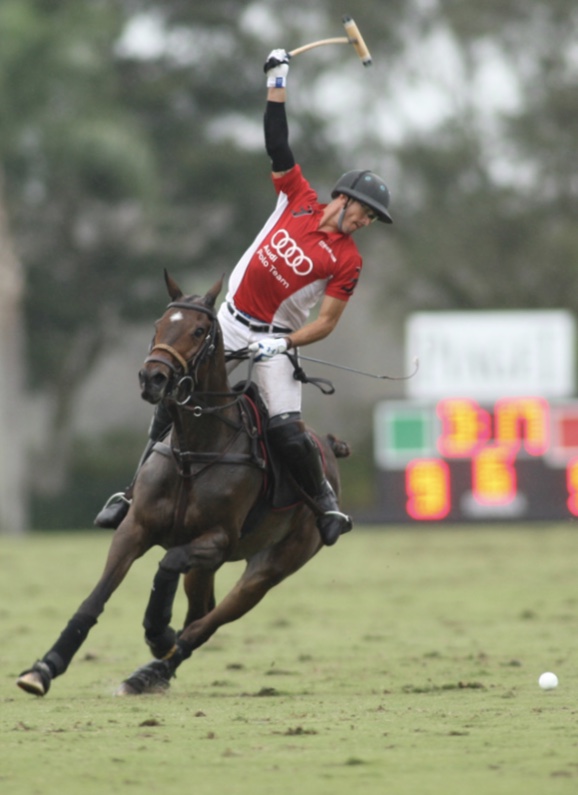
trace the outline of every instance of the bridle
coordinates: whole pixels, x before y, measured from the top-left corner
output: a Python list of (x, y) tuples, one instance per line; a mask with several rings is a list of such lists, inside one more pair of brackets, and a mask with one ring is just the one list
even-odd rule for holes
[[(199, 370), (215, 353), (219, 340), (220, 328), (215, 311), (204, 304), (176, 300), (168, 304), (167, 309), (191, 310), (202, 313), (210, 319), (210, 325), (198, 350), (188, 360), (170, 344), (152, 341), (149, 353), (143, 364), (160, 363), (171, 371), (164, 398), (168, 400), (173, 429), (169, 448), (177, 463), (180, 482), (173, 522), (175, 527), (183, 528), (193, 478), (197, 477), (209, 467), (218, 462), (255, 465), (262, 469), (265, 464), (254, 454), (258, 444), (258, 429), (249, 410), (240, 402), (248, 388), (234, 392), (197, 391), (199, 386)], [(224, 448), (213, 451), (191, 449), (183, 412), (199, 420), (204, 415), (211, 415), (232, 428), (234, 432)], [(238, 453), (233, 449), (237, 440), (244, 432), (251, 441), (251, 453)], [(230, 402), (207, 405), (206, 399), (212, 397), (233, 397)], [(223, 410), (237, 406), (238, 417), (236, 421)]]
[[(169, 385), (170, 395), (179, 405), (186, 405), (190, 400), (198, 385), (198, 373), (200, 368), (215, 352), (218, 340), (219, 328), (216, 315), (212, 309), (202, 304), (175, 301), (168, 304), (167, 309), (180, 309), (196, 311), (206, 315), (211, 319), (211, 324), (206, 334), (202, 345), (190, 360), (185, 359), (174, 347), (166, 343), (155, 343), (154, 338), (144, 365), (155, 362), (165, 365), (171, 370), (175, 385)], [(154, 354), (155, 350), (168, 353), (170, 358)], [(179, 400), (177, 395), (185, 392), (186, 396)]]
[[(173, 308), (197, 311), (206, 314), (212, 321), (203, 344), (190, 360), (186, 360), (174, 347), (166, 343), (155, 343), (154, 338), (144, 364), (152, 362), (163, 364), (171, 370), (173, 383), (169, 383), (166, 396), (180, 407), (192, 410), (194, 416), (199, 417), (205, 414), (217, 413), (238, 404), (250, 387), (253, 359), (250, 360), (247, 381), (242, 389), (221, 392), (209, 391), (196, 391), (199, 384), (198, 374), (199, 368), (214, 354), (219, 340), (220, 328), (215, 312), (205, 305), (180, 301), (174, 301), (167, 305), (167, 310)], [(227, 397), (232, 398), (231, 402), (214, 406), (207, 406), (201, 398)], [(167, 352), (171, 358), (153, 355), (155, 351)], [(196, 405), (190, 405), (194, 396), (196, 400)]]

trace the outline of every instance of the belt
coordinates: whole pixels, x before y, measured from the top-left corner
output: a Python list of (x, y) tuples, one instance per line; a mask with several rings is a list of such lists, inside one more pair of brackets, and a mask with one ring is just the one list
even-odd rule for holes
[(241, 323), (251, 329), (252, 331), (266, 333), (291, 333), (292, 329), (278, 325), (254, 322), (250, 317), (236, 309), (231, 303), (227, 303), (228, 310), (233, 317)]

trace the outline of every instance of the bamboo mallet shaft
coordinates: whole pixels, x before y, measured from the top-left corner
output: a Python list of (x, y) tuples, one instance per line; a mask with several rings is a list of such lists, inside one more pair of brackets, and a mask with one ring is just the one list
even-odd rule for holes
[(292, 57), (317, 47), (332, 44), (352, 44), (365, 67), (370, 66), (372, 62), (372, 58), (358, 27), (351, 17), (345, 16), (342, 21), (348, 37), (340, 37), (324, 39), (304, 45), (293, 50), (287, 54)]

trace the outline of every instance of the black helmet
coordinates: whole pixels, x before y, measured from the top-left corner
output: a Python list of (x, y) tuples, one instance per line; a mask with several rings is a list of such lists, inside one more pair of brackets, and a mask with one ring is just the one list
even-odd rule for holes
[(342, 175), (335, 185), (331, 194), (333, 199), (339, 195), (343, 194), (368, 206), (376, 212), (380, 221), (387, 223), (394, 223), (388, 211), (390, 195), (387, 187), (381, 178), (369, 170), (353, 170)]

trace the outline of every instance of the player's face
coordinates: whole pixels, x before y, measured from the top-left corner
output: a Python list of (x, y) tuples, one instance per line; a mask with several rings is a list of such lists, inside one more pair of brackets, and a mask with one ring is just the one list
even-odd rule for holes
[(361, 202), (353, 200), (347, 204), (342, 224), (342, 232), (345, 234), (352, 234), (358, 230), (372, 224), (378, 217), (374, 210)]

